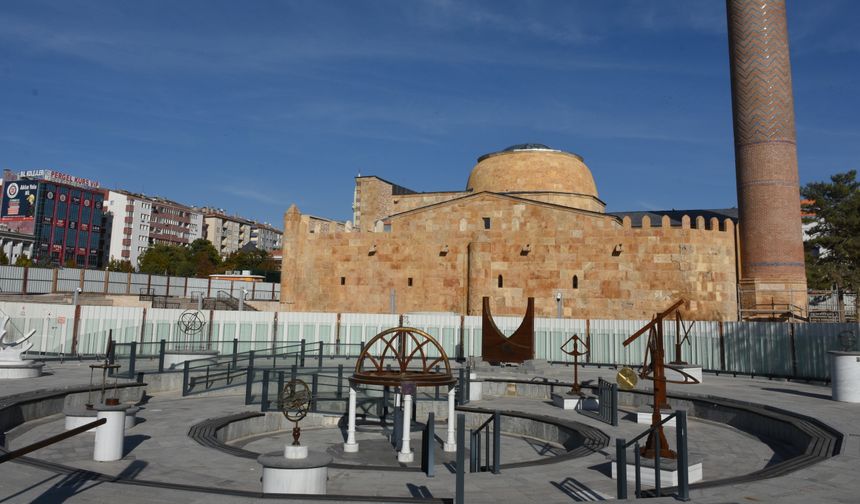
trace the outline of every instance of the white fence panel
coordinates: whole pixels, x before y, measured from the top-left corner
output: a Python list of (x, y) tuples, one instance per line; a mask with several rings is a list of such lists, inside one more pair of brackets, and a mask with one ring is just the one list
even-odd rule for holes
[[(382, 331), (399, 326), (400, 319), (399, 315), (393, 314), (345, 314), (341, 315), (340, 333), (339, 337), (342, 345), (351, 345), (355, 346), (359, 345), (363, 342), (366, 344), (375, 336)], [(382, 343), (377, 343), (372, 350), (375, 355), (383, 349)]]
[(81, 270), (72, 268), (64, 268), (58, 270), (57, 292), (71, 292), (80, 287)]
[[(460, 335), (460, 328), (461, 318), (459, 315), (447, 313), (416, 313), (416, 314), (403, 314), (403, 326), (416, 328), (424, 331), (433, 336), (442, 347), (447, 355), (449, 359), (455, 359), (458, 355), (458, 346)], [(435, 358), (439, 356), (439, 352), (429, 346), (424, 348), (427, 355)], [(410, 345), (409, 349), (411, 353), (412, 348)]]
[(118, 343), (128, 343), (140, 340), (143, 317), (143, 308), (102, 306), (82, 306), (79, 325), (78, 346), (78, 352), (87, 354), (104, 353), (109, 335)]
[(724, 327), (724, 338), (727, 370), (751, 374), (789, 376), (792, 368), (791, 359), (790, 325), (783, 323), (740, 322), (725, 322)]
[(252, 350), (260, 350), (271, 348), (273, 342), (274, 312), (232, 311), (214, 311), (214, 318), (212, 322), (212, 342), (217, 345), (217, 349), (223, 352), (232, 352), (232, 339), (238, 339), (238, 352), (246, 352)]
[[(566, 343), (573, 335), (577, 335), (584, 343), (586, 339), (586, 321), (581, 319), (535, 318), (535, 340), (534, 344), (535, 358), (551, 361), (573, 362), (573, 357), (562, 351), (561, 347), (564, 345), (565, 350), (572, 351), (574, 347), (574, 342)], [(585, 351), (585, 344), (581, 343), (576, 346), (579, 351)], [(587, 361), (587, 356), (581, 356), (578, 361), (582, 363)]]
[(308, 343), (321, 341), (328, 344), (335, 343), (336, 337), (337, 315), (336, 313), (292, 312), (278, 312), (278, 347), (291, 343), (296, 343), (304, 339)]
[(841, 350), (860, 351), (860, 325), (847, 323), (840, 324), (822, 323), (808, 323), (806, 324), (794, 324), (795, 353), (797, 360), (797, 375), (801, 377), (824, 379), (829, 379), (831, 375), (830, 362), (828, 351)]
[(104, 293), (106, 272), (99, 270), (84, 270), (84, 283), (83, 292), (92, 293)]
[(185, 294), (185, 286), (188, 279), (184, 277), (169, 277), (169, 284), (168, 295), (178, 297), (183, 297)]
[(209, 283), (208, 279), (190, 278), (188, 280), (187, 293), (188, 297), (196, 300), (197, 296), (207, 297), (208, 293), (208, 287)]
[(150, 281), (150, 290), (152, 294), (162, 296), (167, 295), (167, 286), (168, 276), (160, 276), (152, 275)]
[(149, 275), (145, 274), (133, 273), (132, 272), (131, 277), (130, 294), (135, 295), (146, 294), (148, 287), (148, 281)]
[(73, 345), (74, 306), (64, 305), (6, 302), (0, 302), (0, 311), (5, 316), (9, 316), (10, 320), (6, 328), (11, 338), (16, 339), (26, 335), (31, 330), (37, 330), (29, 342), (34, 343), (31, 352), (64, 353), (70, 354), (74, 352)]
[(217, 297), (219, 291), (222, 291), (230, 295), (231, 289), (231, 282), (226, 280), (210, 280), (211, 284), (210, 297)]
[[(118, 272), (108, 272), (108, 294), (127, 294), (129, 277), (128, 273)], [(132, 291), (131, 293), (136, 294), (138, 293)]]
[(0, 292), (5, 293), (23, 293), (23, 286), (24, 268), (15, 266), (0, 266)]
[(180, 328), (178, 324), (179, 318), (184, 310), (178, 309), (147, 309), (143, 341), (147, 343), (156, 343), (163, 339), (168, 342), (185, 341), (191, 341), (195, 342), (206, 341), (208, 337), (209, 312), (202, 312), (205, 316), (205, 321), (204, 325), (198, 333), (191, 335), (184, 333)]
[(277, 299), (276, 292), (280, 292), (280, 286), (279, 284), (264, 282), (257, 282), (254, 287), (253, 300), (272, 301)]
[(597, 363), (614, 363), (628, 365), (641, 365), (644, 360), (648, 337), (646, 333), (626, 347), (623, 346), (623, 342), (643, 326), (649, 322), (648, 320), (598, 320), (590, 320), (591, 352), (590, 362)]
[(463, 352), (466, 359), (474, 358), (480, 360), (482, 353), (482, 316), (465, 316), (463, 322)]
[(40, 293), (49, 293), (52, 291), (53, 279), (53, 269), (32, 268), (28, 270), (27, 292), (35, 294)]
[(675, 348), (678, 331), (683, 339), (686, 330), (688, 340), (681, 347), (681, 357), (682, 361), (692, 365), (700, 366), (704, 369), (711, 370), (720, 370), (719, 322), (709, 321), (682, 321), (679, 325), (675, 319), (670, 320), (664, 320), (663, 328), (666, 363), (675, 361)]

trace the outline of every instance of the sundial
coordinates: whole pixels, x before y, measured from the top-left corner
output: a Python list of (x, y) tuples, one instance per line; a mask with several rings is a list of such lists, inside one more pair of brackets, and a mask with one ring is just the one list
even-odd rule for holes
[(300, 446), (299, 439), (301, 431), (299, 425), (299, 421), (306, 417), (308, 412), (311, 399), (311, 394), (308, 385), (302, 379), (293, 379), (283, 387), (279, 400), (279, 405), (281, 410), (286, 418), (294, 423), (293, 433), (293, 446)]
[(627, 391), (634, 389), (638, 381), (638, 378), (636, 373), (632, 368), (628, 367), (624, 367), (616, 374), (616, 382), (620, 389)]
[[(560, 347), (560, 350), (565, 353), (574, 357), (574, 381), (571, 390), (566, 394), (571, 395), (581, 395), (581, 387), (578, 378), (578, 359), (580, 356), (587, 355), (590, 351), (590, 347), (587, 341), (581, 339), (578, 335), (574, 334)], [(566, 349), (567, 345), (572, 342), (573, 344), (570, 350)]]

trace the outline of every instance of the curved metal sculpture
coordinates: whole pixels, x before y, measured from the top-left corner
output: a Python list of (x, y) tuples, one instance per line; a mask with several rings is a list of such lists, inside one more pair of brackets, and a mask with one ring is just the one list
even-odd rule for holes
[[(454, 384), (456, 381), (452, 374), (448, 357), (443, 347), (429, 334), (416, 328), (404, 327), (396, 327), (384, 331), (371, 338), (359, 356), (353, 376), (349, 379), (351, 383), (391, 386), (400, 386), (404, 383), (413, 383), (417, 386), (437, 386)], [(382, 344), (382, 349), (379, 355), (373, 356), (370, 351), (378, 344)], [(428, 354), (429, 347), (438, 351), (438, 357), (433, 357)], [(412, 364), (420, 357), (420, 367)], [(438, 365), (442, 367), (438, 372), (434, 368)]]
[(187, 336), (193, 336), (200, 333), (205, 323), (205, 316), (198, 310), (185, 310), (180, 316), (177, 322), (177, 324), (181, 332)]
[(8, 336), (7, 327), (11, 317), (5, 316), (2, 328), (0, 328), (0, 360), (7, 361), (22, 361), (21, 355), (33, 347), (33, 343), (29, 343), (25, 346), (24, 344), (35, 334), (36, 330), (32, 330), (26, 335), (15, 341), (6, 340)]
[(310, 389), (305, 381), (298, 379), (294, 379), (285, 385), (279, 396), (279, 407), (286, 418), (294, 423), (294, 427), (292, 432), (293, 438), (292, 446), (300, 446), (299, 440), (301, 431), (299, 425), (299, 421), (306, 417), (312, 399)]
[(493, 321), (488, 297), (483, 297), (482, 318), (482, 359), (491, 363), (511, 362), (520, 363), (534, 358), (534, 298), (529, 296), (526, 314), (522, 322), (518, 328), (510, 337), (506, 337)]

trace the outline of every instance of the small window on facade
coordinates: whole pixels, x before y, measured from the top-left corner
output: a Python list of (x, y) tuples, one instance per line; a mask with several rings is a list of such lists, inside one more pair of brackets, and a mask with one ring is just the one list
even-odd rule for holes
[(413, 279), (412, 277), (408, 277), (407, 283), (409, 287), (412, 287), (413, 285)]
[(491, 219), (488, 217), (484, 217), (483, 220), (484, 229), (490, 229), (491, 227)]
[(345, 277), (340, 277), (340, 285), (345, 285)]
[(504, 276), (500, 275), (498, 277), (498, 288), (502, 288), (503, 286), (503, 277)]
[(574, 275), (572, 279), (572, 288), (574, 289), (578, 289), (578, 279), (577, 275)]

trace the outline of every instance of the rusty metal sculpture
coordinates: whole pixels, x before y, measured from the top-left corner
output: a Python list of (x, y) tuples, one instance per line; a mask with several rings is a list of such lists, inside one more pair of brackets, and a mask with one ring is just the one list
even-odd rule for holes
[[(448, 357), (443, 347), (429, 334), (416, 328), (404, 327), (396, 327), (384, 331), (378, 334), (368, 342), (358, 359), (353, 376), (349, 379), (351, 383), (381, 385), (398, 387), (405, 383), (413, 383), (417, 386), (432, 386), (453, 385), (456, 381), (452, 374)], [(375, 356), (371, 354), (372, 349), (379, 345), (383, 346), (381, 352)], [(430, 355), (432, 348), (439, 354), (435, 357)], [(420, 366), (413, 365), (419, 361), (415, 358), (420, 356)], [(439, 366), (439, 370), (434, 369)]]
[[(579, 366), (578, 357), (586, 355), (590, 352), (590, 346), (588, 342), (582, 339), (577, 334), (573, 334), (559, 349), (566, 354), (574, 357), (574, 380), (571, 390), (566, 394), (571, 395), (577, 395), (581, 396), (581, 386), (578, 379), (578, 368)], [(571, 350), (566, 350), (565, 347), (573, 341), (573, 345)], [(580, 351), (580, 344), (585, 349)]]
[(312, 397), (307, 383), (299, 379), (293, 379), (283, 387), (279, 399), (279, 407), (286, 418), (295, 424), (292, 431), (293, 441), (292, 446), (300, 446), (299, 440), (301, 432), (299, 425), (299, 421), (303, 419), (307, 415)]
[[(681, 365), (685, 365), (688, 363), (682, 360), (681, 351), (682, 346), (685, 342), (689, 344), (689, 333), (695, 323), (694, 321), (691, 321), (689, 326), (685, 326), (681, 313), (678, 310), (675, 314), (675, 332), (676, 336), (675, 345), (675, 357), (671, 364)], [(680, 334), (683, 328), (683, 336)]]
[(506, 337), (498, 328), (493, 320), (488, 297), (484, 297), (482, 315), (482, 356), (485, 361), (492, 363), (499, 363), (503, 362), (520, 363), (534, 358), (534, 298), (529, 297), (525, 316), (519, 327), (510, 337)]
[[(697, 379), (680, 369), (665, 364), (665, 353), (663, 335), (663, 320), (684, 306), (685, 301), (680, 299), (663, 312), (656, 314), (652, 320), (624, 341), (623, 345), (626, 347), (647, 332), (648, 338), (643, 365), (639, 374), (640, 378), (653, 380), (653, 398), (652, 425), (654, 429), (650, 432), (645, 445), (641, 450), (641, 456), (653, 459), (657, 456), (656, 449), (655, 436), (659, 436), (660, 446), (659, 456), (663, 458), (676, 459), (676, 453), (668, 448), (668, 443), (665, 436), (661, 422), (662, 418), (662, 411), (671, 409), (667, 402), (666, 389), (667, 383), (688, 384), (699, 383)], [(683, 377), (683, 381), (666, 379), (665, 368), (671, 369), (676, 373)]]

